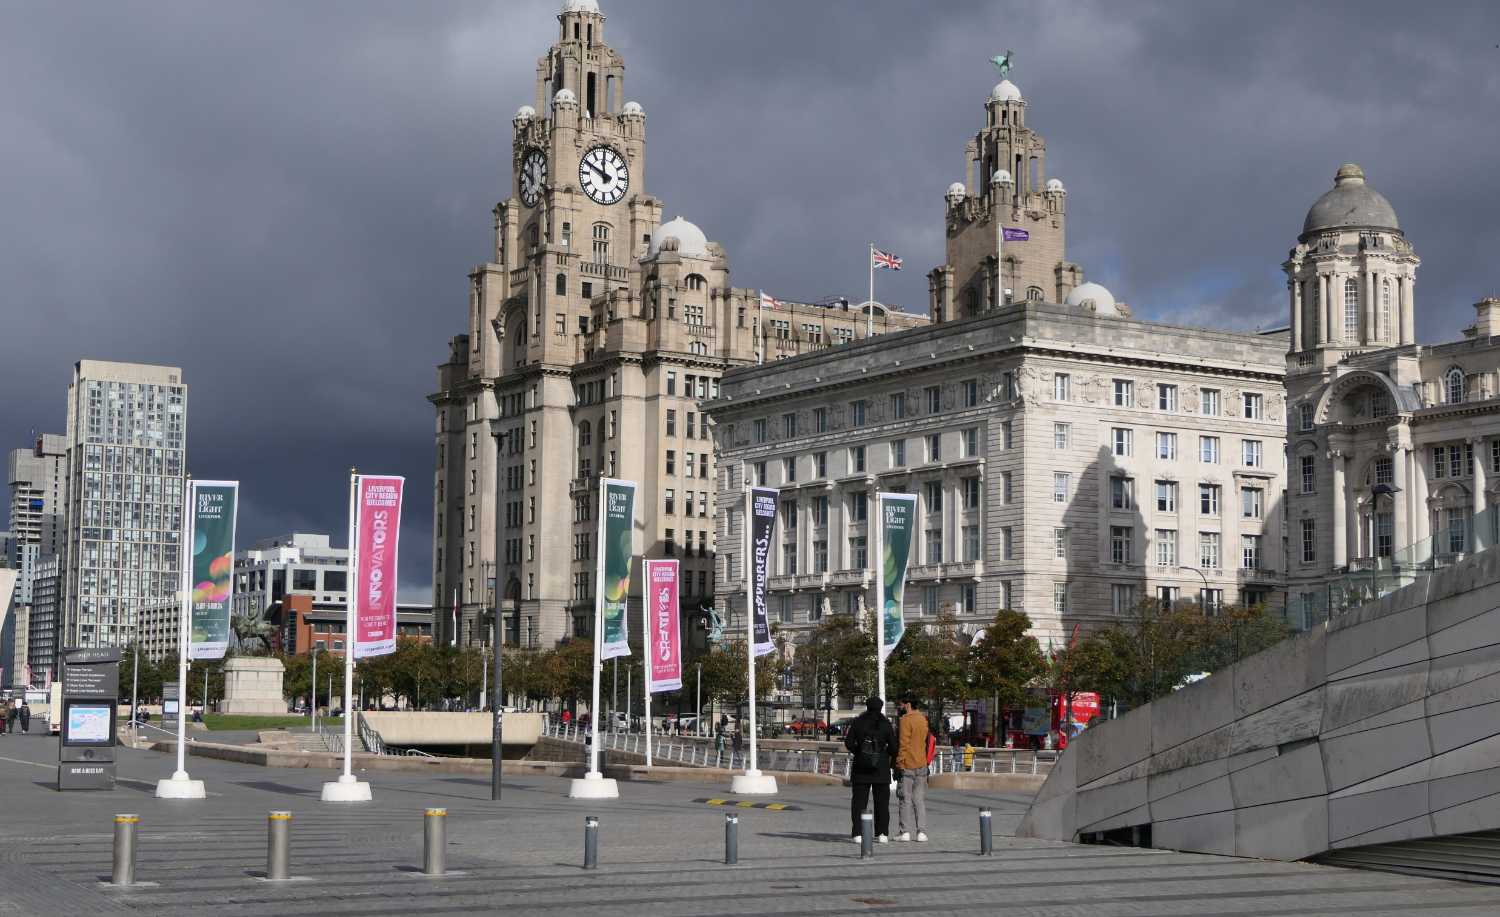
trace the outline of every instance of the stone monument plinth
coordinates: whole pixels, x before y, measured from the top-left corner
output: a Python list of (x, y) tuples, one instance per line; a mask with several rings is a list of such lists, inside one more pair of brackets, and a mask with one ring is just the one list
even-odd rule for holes
[(224, 698), (219, 705), (219, 712), (227, 714), (282, 715), (287, 714), (287, 705), (283, 695), (284, 667), (280, 660), (269, 657), (230, 657), (224, 664), (225, 683)]

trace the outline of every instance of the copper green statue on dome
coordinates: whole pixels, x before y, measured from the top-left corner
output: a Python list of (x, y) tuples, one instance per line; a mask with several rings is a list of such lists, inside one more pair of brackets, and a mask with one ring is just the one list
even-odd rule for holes
[(998, 71), (1002, 78), (1007, 78), (1011, 69), (1012, 69), (1014, 52), (1008, 49), (1004, 54), (993, 57), (991, 61)]

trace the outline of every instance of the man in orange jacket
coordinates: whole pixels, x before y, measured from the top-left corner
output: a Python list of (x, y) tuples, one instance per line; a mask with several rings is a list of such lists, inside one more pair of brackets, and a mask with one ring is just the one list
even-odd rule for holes
[(910, 693), (901, 698), (896, 765), (899, 770), (898, 799), (898, 841), (911, 841), (914, 828), (916, 842), (927, 842), (925, 799), (930, 762), (930, 732), (926, 716), (918, 710), (915, 696)]

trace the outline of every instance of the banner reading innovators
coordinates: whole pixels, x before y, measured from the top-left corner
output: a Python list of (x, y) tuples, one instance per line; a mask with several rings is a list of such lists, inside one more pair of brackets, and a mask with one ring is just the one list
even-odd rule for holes
[(777, 511), (778, 491), (772, 488), (753, 487), (749, 492), (747, 516), (750, 526), (750, 539), (749, 592), (753, 609), (752, 616), (755, 657), (774, 652), (768, 620), (767, 589), (772, 539)]
[(395, 651), (397, 624), (397, 581), (399, 534), (404, 478), (396, 476), (360, 476), (357, 481), (356, 516), (357, 571), (350, 588), (358, 590), (356, 594), (353, 658), (358, 659), (388, 654)]
[(634, 482), (605, 479), (601, 483), (601, 509), (599, 523), (600, 566), (599, 575), (602, 627), (602, 637), (599, 656), (601, 660), (631, 655), (628, 643), (627, 611), (631, 569), (633, 561), (633, 506), (636, 487)]
[(645, 560), (644, 566), (647, 600), (646, 644), (648, 692), (653, 693), (679, 690), (682, 686), (682, 672), (679, 605), (679, 562), (675, 560)]
[(190, 625), (188, 659), (221, 659), (229, 648), (238, 482), (212, 481), (192, 481), (190, 494), (191, 508), (190, 528), (191, 574)]
[(912, 494), (880, 493), (878, 499), (882, 552), (880, 576), (876, 579), (880, 597), (877, 606), (883, 616), (883, 641), (880, 651), (881, 660), (887, 658), (899, 642), (904, 632), (903, 595), (915, 520), (916, 496)]

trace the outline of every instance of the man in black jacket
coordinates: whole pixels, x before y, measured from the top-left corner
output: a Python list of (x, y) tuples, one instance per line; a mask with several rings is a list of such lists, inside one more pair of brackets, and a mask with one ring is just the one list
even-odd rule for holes
[(843, 742), (852, 756), (850, 775), (852, 790), (851, 809), (852, 841), (861, 841), (861, 818), (873, 789), (874, 801), (874, 831), (878, 843), (888, 843), (891, 766), (897, 754), (897, 736), (892, 724), (883, 712), (883, 698), (868, 698), (866, 711), (853, 721)]

